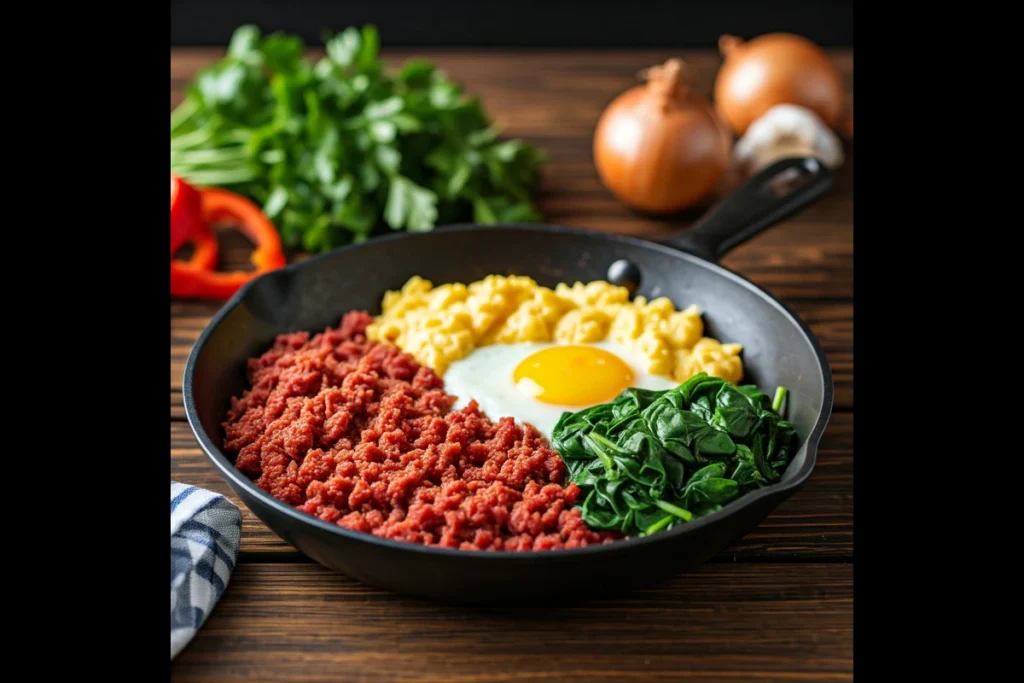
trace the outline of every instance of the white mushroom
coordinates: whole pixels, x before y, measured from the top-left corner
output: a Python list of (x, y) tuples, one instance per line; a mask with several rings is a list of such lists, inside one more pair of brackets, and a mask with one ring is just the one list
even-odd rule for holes
[(781, 104), (773, 107), (751, 124), (744, 136), (734, 146), (733, 154), (734, 162), (747, 173), (753, 173), (781, 158), (793, 156), (814, 156), (827, 166), (835, 168), (841, 165), (844, 159), (841, 141), (829, 127), (813, 112), (806, 108), (790, 104)]

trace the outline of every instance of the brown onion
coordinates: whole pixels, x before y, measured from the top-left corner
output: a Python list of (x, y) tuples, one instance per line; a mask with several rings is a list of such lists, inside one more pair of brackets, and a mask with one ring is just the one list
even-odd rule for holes
[(596, 127), (593, 146), (595, 166), (605, 187), (631, 208), (648, 213), (673, 213), (697, 204), (712, 191), (729, 164), (730, 141), (726, 130), (718, 120), (706, 99), (691, 91), (683, 75), (684, 65), (679, 59), (671, 59), (646, 71), (647, 84), (633, 87), (620, 95), (605, 109)]
[(793, 104), (807, 108), (814, 112), (833, 129), (837, 128), (842, 114), (845, 94), (842, 76), (822, 49), (807, 39), (792, 34), (776, 33), (761, 36), (745, 43), (741, 39), (727, 35), (720, 38), (719, 45), (724, 61), (716, 77), (714, 98), (717, 111), (738, 135), (742, 135), (751, 123), (777, 104)]

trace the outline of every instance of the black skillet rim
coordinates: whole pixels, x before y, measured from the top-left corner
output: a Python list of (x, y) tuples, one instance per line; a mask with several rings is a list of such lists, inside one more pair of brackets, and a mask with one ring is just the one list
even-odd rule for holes
[[(200, 423), (193, 396), (192, 378), (198, 356), (213, 331), (236, 306), (243, 301), (256, 282), (281, 273), (294, 272), (309, 264), (330, 258), (341, 252), (358, 249), (371, 242), (348, 245), (262, 275), (243, 285), (211, 319), (196, 341), (185, 365), (182, 390), (186, 417), (205, 454), (225, 477), (261, 500), (271, 508), (301, 524), (310, 524), (323, 530), (356, 541), (380, 545), (394, 550), (462, 558), (468, 561), (488, 562), (505, 559), (518, 562), (551, 561), (593, 554), (610, 553), (681, 536), (740, 513), (759, 499), (799, 489), (808, 479), (816, 464), (819, 443), (833, 411), (834, 389), (831, 369), (821, 345), (809, 327), (782, 302), (746, 278), (716, 263), (670, 246), (629, 236), (558, 225), (513, 223), (498, 225), (458, 224), (438, 227), (437, 231), (456, 231), (527, 230), (542, 234), (560, 234), (590, 237), (661, 251), (711, 267), (723, 276), (763, 296), (794, 322), (814, 349), (823, 373), (823, 401), (817, 419), (800, 448), (807, 450), (804, 464), (787, 483), (778, 482), (747, 494), (714, 513), (665, 532), (579, 548), (542, 551), (477, 551), (438, 547), (383, 538), (331, 524), (283, 503), (258, 487), (233, 466), (225, 454), (215, 445)], [(406, 232), (372, 238), (373, 243), (427, 237), (433, 232), (411, 233)]]

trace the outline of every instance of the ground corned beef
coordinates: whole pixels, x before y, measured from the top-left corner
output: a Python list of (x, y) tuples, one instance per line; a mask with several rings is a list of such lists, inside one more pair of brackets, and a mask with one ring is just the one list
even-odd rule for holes
[(372, 320), (365, 312), (351, 312), (343, 317), (340, 326), (312, 336), (305, 332), (279, 336), (271, 350), (248, 362), (249, 390), (233, 401), (225, 422), (225, 452), (237, 453), (236, 466), (271, 495), (303, 511), (340, 526), (393, 539), (461, 549), (536, 550), (579, 547), (613, 540), (612, 533), (590, 531), (573, 505), (580, 491), (575, 484), (562, 485), (566, 478), (565, 464), (535, 428), (504, 417), (493, 423), (473, 403), (459, 411), (450, 411), (455, 399), (444, 392), (442, 379), (395, 347), (365, 340), (365, 328)]

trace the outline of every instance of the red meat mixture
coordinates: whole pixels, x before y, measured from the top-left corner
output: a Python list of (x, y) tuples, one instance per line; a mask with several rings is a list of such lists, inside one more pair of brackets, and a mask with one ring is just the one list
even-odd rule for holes
[(566, 465), (532, 425), (517, 425), (512, 417), (489, 420), (474, 402), (459, 411), (450, 410), (456, 399), (444, 392), (442, 378), (395, 347), (368, 341), (364, 335), (371, 316), (353, 311), (343, 317), (340, 326), (312, 336), (305, 332), (279, 336), (271, 350), (248, 362), (249, 390), (233, 401), (224, 424), (226, 452), (237, 453), (236, 466), (271, 495), (303, 511), (343, 527), (410, 542), (471, 550), (538, 550), (581, 547), (613, 540), (617, 535), (589, 530), (573, 505), (581, 491), (572, 482), (565, 486)]

